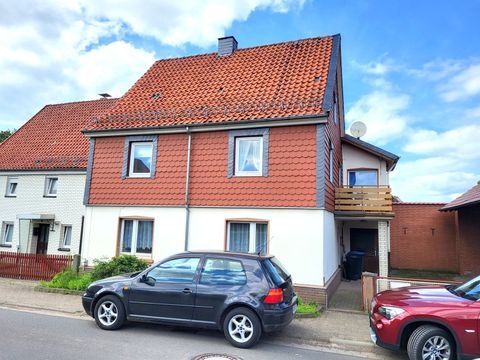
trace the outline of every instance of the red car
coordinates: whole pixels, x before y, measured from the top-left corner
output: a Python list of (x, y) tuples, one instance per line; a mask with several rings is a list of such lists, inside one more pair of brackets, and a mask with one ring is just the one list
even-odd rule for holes
[(370, 312), (370, 325), (372, 341), (378, 345), (393, 350), (407, 350), (410, 360), (438, 360), (469, 359), (480, 358), (480, 276), (460, 285), (406, 287), (382, 292), (376, 295), (372, 301)]

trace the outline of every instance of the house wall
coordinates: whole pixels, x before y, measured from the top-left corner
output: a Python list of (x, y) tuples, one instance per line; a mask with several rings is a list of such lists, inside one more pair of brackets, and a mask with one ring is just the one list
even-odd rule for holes
[[(335, 208), (335, 187), (339, 186), (341, 181), (339, 174), (339, 170), (342, 165), (342, 154), (340, 126), (340, 117), (336, 123), (333, 118), (333, 112), (331, 112), (325, 127), (324, 147), (325, 153), (324, 157), (325, 161), (324, 171), (325, 187), (325, 207), (329, 212), (334, 212)], [(332, 143), (334, 156), (333, 163), (333, 181), (330, 181), (330, 166), (329, 162), (330, 142)]]
[(458, 209), (458, 246), (459, 270), (461, 274), (470, 275), (476, 275), (480, 273), (480, 242), (479, 238), (480, 228), (479, 222), (480, 216), (480, 206), (474, 206)]
[[(268, 253), (275, 254), (292, 274), (295, 283), (318, 288), (324, 286), (324, 279), (328, 280), (321, 260), (324, 256), (323, 238), (325, 223), (330, 230), (332, 217), (323, 210), (309, 209), (298, 209), (206, 208), (192, 207), (190, 211), (188, 250), (217, 250), (222, 251), (226, 249), (226, 220), (243, 219), (268, 221)], [(128, 207), (88, 206), (86, 214), (86, 225), (85, 234), (89, 241), (84, 243), (82, 255), (90, 266), (94, 259), (109, 258), (117, 254), (121, 218), (143, 217), (154, 219), (154, 228), (152, 256), (147, 259), (156, 261), (184, 250), (185, 238), (185, 209), (178, 207)], [(328, 272), (332, 274), (333, 261), (329, 260)]]
[(365, 151), (363, 151), (358, 148), (345, 143), (342, 144), (343, 150), (343, 184), (348, 186), (348, 170), (353, 169), (377, 169), (378, 173), (378, 185), (389, 185), (388, 173), (386, 167), (386, 162), (382, 159)]
[(455, 213), (437, 211), (445, 204), (394, 203), (393, 208), (395, 216), (391, 223), (391, 251), (390, 264), (391, 268), (409, 269), (458, 271), (456, 241)]
[[(0, 226), (5, 222), (14, 222), (13, 240), (11, 248), (0, 247), (0, 251), (27, 251), (36, 252), (35, 238), (31, 242), (34, 223), (27, 220), (16, 219), (18, 214), (55, 214), (55, 226), (54, 231), (49, 231), (48, 254), (58, 254), (69, 255), (78, 254), (81, 232), (82, 217), (86, 211), (82, 203), (85, 183), (85, 173), (32, 172), (32, 173), (11, 173), (0, 175), (0, 190), (3, 194), (0, 198)], [(58, 177), (57, 198), (44, 197), (46, 176), (53, 176)], [(63, 239), (62, 225), (72, 225), (72, 240), (70, 252), (58, 251)], [(18, 178), (17, 197), (4, 197), (8, 176), (14, 176)]]
[[(228, 131), (192, 133), (190, 193), (189, 198), (191, 206), (254, 206), (287, 207), (316, 207), (316, 125), (270, 128), (269, 133), (268, 176), (246, 177), (228, 177)], [(187, 134), (182, 134), (159, 135), (155, 178), (130, 178), (122, 179), (124, 137), (96, 138), (94, 158), (89, 204), (96, 205), (184, 205), (187, 152)]]

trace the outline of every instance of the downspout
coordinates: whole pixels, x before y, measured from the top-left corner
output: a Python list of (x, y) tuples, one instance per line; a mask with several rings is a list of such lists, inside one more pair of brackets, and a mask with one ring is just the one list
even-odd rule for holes
[(184, 250), (188, 252), (189, 238), (189, 220), (190, 216), (189, 201), (189, 193), (190, 175), (190, 171), (191, 149), (191, 133), (188, 125), (185, 129), (188, 136), (187, 159), (186, 179), (185, 186), (185, 209), (186, 213), (185, 222), (185, 239)]

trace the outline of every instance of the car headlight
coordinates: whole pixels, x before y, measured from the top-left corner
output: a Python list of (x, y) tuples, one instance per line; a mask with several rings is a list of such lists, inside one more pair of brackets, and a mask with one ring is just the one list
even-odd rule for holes
[(406, 311), (402, 309), (397, 307), (387, 306), (380, 306), (378, 309), (378, 313), (385, 317), (386, 319), (390, 320), (396, 317), (405, 312)]

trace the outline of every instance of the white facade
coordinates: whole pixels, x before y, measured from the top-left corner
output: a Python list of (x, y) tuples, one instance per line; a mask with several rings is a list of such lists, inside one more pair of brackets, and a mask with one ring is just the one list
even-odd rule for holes
[[(42, 224), (49, 224), (47, 254), (54, 254), (73, 255), (79, 253), (82, 224), (82, 218), (85, 212), (85, 208), (83, 204), (83, 198), (85, 183), (85, 172), (46, 172), (37, 171), (33, 172), (0, 172), (0, 189), (2, 193), (0, 199), (0, 221), (3, 237), (3, 228), (6, 223), (13, 224), (14, 229), (11, 244), (1, 244), (0, 251), (15, 251), (35, 253), (37, 251), (38, 227)], [(46, 183), (48, 177), (58, 178), (56, 196), (45, 196)], [(18, 183), (15, 196), (7, 196), (7, 181), (9, 177), (15, 177)], [(63, 230), (65, 226), (71, 226), (71, 242), (69, 250), (63, 246)], [(63, 247), (63, 251), (58, 250)]]
[(344, 185), (348, 185), (348, 170), (355, 169), (376, 169), (378, 172), (378, 185), (389, 185), (389, 180), (386, 161), (381, 158), (362, 150), (357, 147), (345, 143), (342, 144), (343, 160), (343, 181)]
[[(227, 221), (268, 222), (268, 253), (276, 255), (292, 274), (295, 284), (322, 287), (339, 266), (339, 253), (333, 214), (321, 209), (269, 209), (247, 208), (197, 208), (190, 208), (188, 250), (225, 250), (227, 238)], [(122, 219), (150, 219), (154, 220), (152, 255), (147, 258), (156, 261), (178, 252), (184, 251), (186, 210), (181, 207), (126, 207), (88, 206), (86, 212), (85, 240), (81, 256), (92, 265), (94, 259), (109, 258), (118, 254)]]

